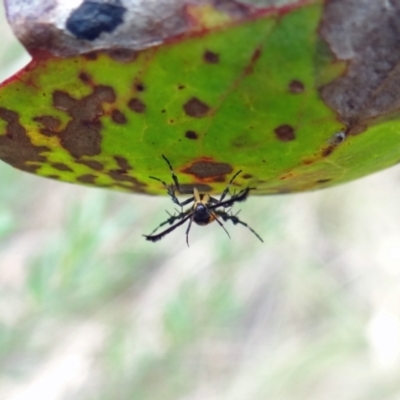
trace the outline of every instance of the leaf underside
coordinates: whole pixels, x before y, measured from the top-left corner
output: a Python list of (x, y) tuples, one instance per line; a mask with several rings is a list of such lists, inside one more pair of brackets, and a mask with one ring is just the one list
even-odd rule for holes
[(189, 191), (195, 186), (204, 191), (220, 193), (235, 171), (244, 170), (234, 182), (239, 187), (252, 186), (255, 194), (289, 193), (327, 187), (354, 179), (395, 164), (400, 160), (400, 149), (392, 145), (400, 139), (399, 121), (393, 118), (371, 125), (361, 133), (351, 134), (332, 109), (325, 104), (320, 95), (320, 88), (345, 72), (346, 64), (336, 60), (317, 32), (323, 5), (318, 3), (294, 9), (284, 14), (274, 13), (243, 23), (189, 37), (133, 54), (129, 52), (97, 53), (61, 60), (50, 56), (35, 57), (32, 63), (0, 89), (0, 158), (19, 169), (62, 181), (141, 193), (165, 193), (162, 184), (148, 177), (155, 176), (170, 183), (170, 172), (161, 155), (165, 155), (171, 162), (185, 190)]

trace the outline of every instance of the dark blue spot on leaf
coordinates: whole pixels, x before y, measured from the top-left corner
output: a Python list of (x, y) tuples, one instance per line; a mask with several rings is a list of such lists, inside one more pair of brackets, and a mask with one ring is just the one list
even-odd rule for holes
[(95, 40), (104, 32), (111, 32), (123, 22), (123, 16), (126, 10), (120, 3), (120, 1), (116, 0), (114, 4), (107, 4), (90, 1), (85, 1), (75, 10), (70, 15), (66, 23), (67, 29), (79, 39), (90, 40)]

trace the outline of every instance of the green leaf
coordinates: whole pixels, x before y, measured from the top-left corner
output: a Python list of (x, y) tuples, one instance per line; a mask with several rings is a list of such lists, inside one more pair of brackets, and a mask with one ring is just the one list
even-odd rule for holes
[[(342, 183), (395, 164), (400, 158), (400, 149), (393, 145), (400, 137), (399, 121), (381, 120), (357, 136), (322, 99), (320, 89), (344, 73), (346, 65), (335, 58), (318, 32), (323, 5), (318, 2), (260, 14), (257, 18), (239, 23), (225, 22), (221, 28), (205, 29), (202, 34), (187, 35), (172, 42), (135, 53), (101, 52), (64, 59), (46, 55), (36, 56), (29, 66), (2, 87), (0, 93), (0, 158), (16, 167), (39, 175), (64, 181), (143, 193), (166, 193), (161, 183), (148, 178), (153, 175), (170, 183), (170, 172), (161, 155), (169, 158), (186, 190), (195, 185), (205, 191), (221, 192), (232, 173), (242, 168), (243, 172), (236, 180), (236, 185), (255, 187), (254, 194), (266, 194), (309, 190)], [(203, 17), (210, 25), (220, 20), (216, 11), (202, 7)]]

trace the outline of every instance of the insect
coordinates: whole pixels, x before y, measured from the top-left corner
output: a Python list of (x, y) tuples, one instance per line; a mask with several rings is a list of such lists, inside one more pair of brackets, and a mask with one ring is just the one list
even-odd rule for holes
[[(230, 208), (237, 202), (245, 201), (251, 189), (251, 188), (244, 189), (232, 195), (229, 190), (230, 186), (234, 180), (242, 171), (242, 169), (235, 173), (224, 190), (219, 200), (204, 193), (200, 193), (197, 188), (193, 188), (193, 196), (181, 202), (176, 197), (175, 190), (184, 195), (181, 189), (178, 179), (174, 172), (171, 163), (163, 154), (162, 156), (168, 165), (171, 172), (172, 178), (174, 184), (168, 185), (162, 180), (156, 177), (150, 176), (150, 178), (161, 182), (167, 190), (168, 194), (174, 203), (180, 207), (180, 210), (174, 215), (169, 214), (169, 218), (158, 226), (148, 235), (142, 235), (148, 240), (154, 242), (161, 240), (163, 237), (188, 221), (188, 226), (186, 230), (186, 242), (189, 247), (189, 233), (193, 222), (202, 226), (207, 225), (215, 221), (222, 227), (229, 237), (231, 237), (220, 220), (226, 221), (231, 221), (234, 225), (240, 224), (246, 227), (262, 242), (262, 238), (248, 225), (237, 217), (238, 214), (232, 214)], [(153, 234), (159, 229), (168, 224), (171, 226), (157, 234)], [(183, 210), (183, 207), (191, 203), (194, 203), (187, 210)]]

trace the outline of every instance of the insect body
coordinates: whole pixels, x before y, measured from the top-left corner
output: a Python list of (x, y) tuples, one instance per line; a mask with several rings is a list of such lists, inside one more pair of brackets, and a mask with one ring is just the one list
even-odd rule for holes
[[(194, 222), (198, 225), (207, 225), (212, 222), (215, 221), (223, 228), (230, 238), (229, 234), (220, 220), (226, 221), (230, 221), (234, 224), (240, 224), (246, 227), (262, 242), (261, 237), (249, 226), (238, 218), (236, 214), (232, 214), (230, 210), (234, 203), (246, 200), (251, 189), (247, 188), (240, 191), (236, 194), (231, 195), (229, 189), (234, 180), (242, 171), (240, 170), (233, 176), (224, 190), (219, 200), (204, 193), (200, 193), (196, 187), (193, 191), (193, 196), (181, 202), (177, 198), (175, 192), (175, 188), (179, 193), (183, 194), (180, 187), (179, 182), (168, 159), (162, 154), (163, 158), (169, 166), (174, 184), (168, 185), (160, 179), (152, 176), (149, 177), (162, 183), (166, 189), (173, 202), (181, 208), (181, 211), (174, 215), (169, 214), (169, 218), (163, 222), (150, 234), (143, 236), (148, 240), (154, 242), (160, 240), (166, 235), (185, 223), (189, 221), (186, 231), (186, 241), (189, 246), (188, 238), (192, 223)], [(167, 224), (172, 225), (158, 234), (153, 233)], [(191, 207), (183, 211), (183, 207), (193, 202)]]

